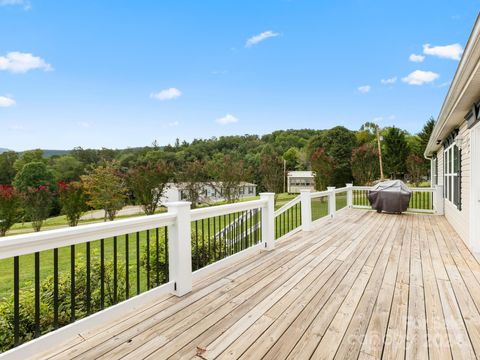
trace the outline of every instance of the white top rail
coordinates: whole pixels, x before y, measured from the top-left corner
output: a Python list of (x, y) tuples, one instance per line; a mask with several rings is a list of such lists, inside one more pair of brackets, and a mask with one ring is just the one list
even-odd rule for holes
[(328, 191), (321, 191), (317, 192), (313, 192), (311, 193), (311, 197), (312, 199), (315, 198), (321, 197), (328, 196), (330, 192)]
[(231, 213), (243, 211), (265, 207), (267, 204), (266, 200), (254, 200), (252, 201), (242, 202), (230, 204), (195, 209), (191, 211), (191, 220), (193, 221), (205, 219), (212, 217), (223, 215)]
[(371, 190), (372, 187), (368, 186), (353, 186), (352, 189), (355, 190)]
[(157, 228), (170, 225), (175, 222), (176, 215), (171, 213), (161, 214), (124, 219), (108, 222), (83, 225), (76, 227), (71, 227), (26, 234), (11, 236), (0, 239), (0, 259), (8, 258), (72, 245), (133, 233), (140, 231)]
[(343, 188), (337, 188), (334, 190), (336, 194), (348, 191), (351, 188), (345, 187), (341, 187)]
[(292, 207), (298, 203), (300, 203), (301, 199), (300, 195), (298, 195), (298, 196), (288, 202), (274, 212), (274, 216), (276, 216), (282, 213)]

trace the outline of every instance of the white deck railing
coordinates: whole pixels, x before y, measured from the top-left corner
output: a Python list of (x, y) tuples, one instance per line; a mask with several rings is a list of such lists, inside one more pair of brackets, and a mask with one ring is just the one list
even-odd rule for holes
[[(311, 231), (315, 223), (312, 217), (312, 207), (320, 205), (325, 217), (335, 218), (338, 200), (346, 201), (344, 207), (348, 208), (367, 207), (365, 197), (370, 188), (348, 184), (342, 188), (329, 187), (326, 191), (316, 192), (304, 191), (298, 196), (277, 210), (274, 210), (274, 193), (261, 193), (258, 200), (191, 210), (189, 202), (178, 202), (167, 204), (167, 213), (98, 224), (85, 225), (73, 228), (53, 230), (30, 234), (13, 236), (0, 239), (0, 259), (12, 258), (17, 259), (21, 256), (68, 246), (73, 246), (94, 241), (162, 227), (168, 227), (168, 278), (165, 283), (139, 295), (26, 343), (0, 355), (2, 359), (24, 358), (36, 354), (40, 351), (82, 331), (108, 323), (128, 311), (144, 306), (160, 296), (169, 293), (180, 296), (190, 292), (195, 278), (212, 273), (219, 268), (250, 254), (255, 251), (275, 249), (275, 240), (300, 230)], [(252, 226), (261, 232), (261, 241), (230, 256), (225, 256), (197, 271), (192, 271), (192, 222), (202, 221), (242, 212), (254, 211), (262, 218)], [(442, 187), (434, 188), (414, 188), (413, 192), (417, 198), (412, 203), (412, 211), (425, 211), (443, 214)], [(240, 234), (250, 235), (252, 230), (247, 228), (241, 230)], [(214, 238), (223, 232), (214, 227)], [(252, 225), (252, 216), (247, 214), (245, 218)], [(224, 227), (230, 226), (231, 222), (222, 222)], [(290, 224), (287, 229), (284, 224)]]

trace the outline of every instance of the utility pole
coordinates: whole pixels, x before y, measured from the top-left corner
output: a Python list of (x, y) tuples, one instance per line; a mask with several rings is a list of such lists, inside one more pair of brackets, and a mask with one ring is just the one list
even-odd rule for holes
[(380, 130), (379, 126), (377, 124), (376, 128), (376, 132), (378, 147), (379, 158), (380, 170), (381, 181), (383, 181), (384, 177), (383, 168), (382, 153), (381, 149)]

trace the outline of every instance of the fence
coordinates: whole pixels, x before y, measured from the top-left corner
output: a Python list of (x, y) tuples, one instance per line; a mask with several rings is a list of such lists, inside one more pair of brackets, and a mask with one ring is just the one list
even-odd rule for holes
[[(257, 251), (274, 249), (276, 241), (301, 230), (310, 231), (317, 220), (327, 217), (334, 218), (337, 211), (346, 208), (369, 207), (366, 198), (369, 188), (348, 185), (343, 188), (330, 188), (321, 192), (302, 191), (300, 195), (274, 212), (274, 193), (262, 193), (258, 200), (191, 210), (188, 202), (167, 203), (168, 212), (163, 214), (22, 235), (0, 239), (0, 292), (0, 324), (4, 331), (0, 337), (0, 352), (21, 345), (22, 355), (33, 354), (44, 347), (54, 346), (59, 339), (84, 331), (119, 317), (127, 311), (144, 306), (161, 295), (170, 293), (181, 296), (191, 291), (194, 279), (214, 272), (221, 267)], [(442, 187), (435, 188), (414, 188), (410, 210), (443, 213)]]

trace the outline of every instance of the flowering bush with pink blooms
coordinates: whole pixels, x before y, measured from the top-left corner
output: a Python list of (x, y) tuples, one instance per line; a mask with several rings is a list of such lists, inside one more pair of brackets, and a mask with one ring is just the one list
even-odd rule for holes
[(58, 184), (58, 191), (61, 208), (62, 213), (66, 216), (69, 224), (69, 226), (77, 226), (81, 216), (83, 212), (87, 210), (86, 199), (86, 195), (82, 183), (73, 181), (68, 183), (61, 181)]
[(12, 225), (19, 221), (20, 217), (20, 199), (14, 187), (9, 185), (0, 185), (0, 236), (5, 236), (6, 232), (10, 229)]
[(48, 218), (52, 206), (53, 200), (53, 192), (49, 188), (49, 184), (44, 185), (40, 185), (36, 187), (29, 187), (23, 194), (25, 213), (26, 217), (32, 222), (32, 226), (35, 232), (40, 231), (44, 221)]

